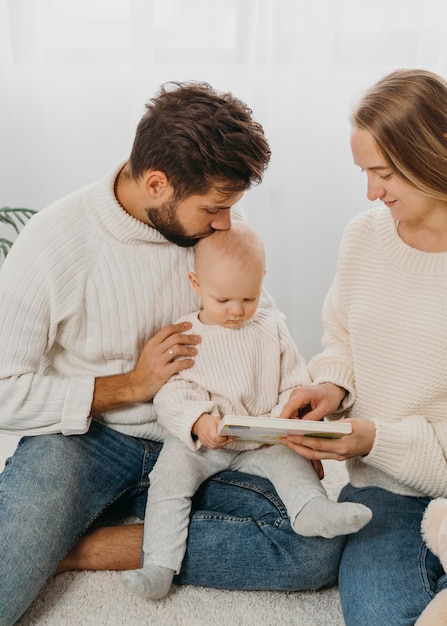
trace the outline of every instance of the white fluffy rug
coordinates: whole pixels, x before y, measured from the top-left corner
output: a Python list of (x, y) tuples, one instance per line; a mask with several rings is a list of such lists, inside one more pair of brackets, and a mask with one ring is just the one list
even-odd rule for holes
[[(220, 626), (293, 626), (344, 626), (337, 588), (315, 592), (268, 592), (224, 591), (207, 588), (184, 586), (174, 587), (166, 599), (154, 602), (147, 602), (129, 594), (121, 584), (119, 572), (70, 572), (55, 577), (49, 581), (39, 596), (17, 624), (21, 626), (144, 626), (209, 626), (213, 624)], [(346, 471), (344, 465), (336, 462), (327, 462), (325, 466), (326, 476), (324, 482), (330, 497), (335, 498), (341, 485), (346, 482)], [(0, 470), (15, 447), (17, 439), (7, 436), (0, 436)]]

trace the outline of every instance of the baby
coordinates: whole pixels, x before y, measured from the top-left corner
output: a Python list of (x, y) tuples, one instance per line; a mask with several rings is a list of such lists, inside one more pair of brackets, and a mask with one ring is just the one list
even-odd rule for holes
[(278, 312), (259, 308), (265, 270), (264, 246), (259, 236), (245, 222), (235, 221), (229, 231), (217, 231), (197, 244), (194, 271), (189, 275), (192, 286), (201, 297), (202, 309), (181, 319), (193, 322), (191, 332), (202, 336), (202, 341), (194, 366), (171, 377), (153, 399), (159, 421), (169, 431), (159, 458), (151, 474), (144, 530), (144, 564), (141, 569), (123, 572), (123, 582), (128, 588), (144, 597), (158, 600), (167, 594), (175, 574), (179, 572), (185, 552), (192, 497), (203, 481), (218, 472), (229, 469), (264, 476), (272, 482), (286, 507), (293, 530), (302, 535), (330, 537), (357, 532), (371, 520), (371, 511), (363, 505), (352, 503), (337, 503), (329, 499), (310, 462), (282, 445), (270, 446), (232, 440), (218, 435), (217, 430), (221, 418), (228, 414), (278, 417), (293, 388), (310, 382), (306, 366)]

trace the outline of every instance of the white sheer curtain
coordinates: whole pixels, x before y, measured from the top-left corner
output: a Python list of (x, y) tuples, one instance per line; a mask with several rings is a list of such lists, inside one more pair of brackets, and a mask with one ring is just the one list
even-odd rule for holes
[(205, 80), (220, 90), (230, 90), (251, 105), (256, 118), (263, 123), (274, 153), (263, 184), (246, 194), (243, 203), (249, 218), (265, 239), (268, 257), (267, 286), (288, 317), (288, 323), (303, 353), (309, 357), (320, 348), (322, 303), (335, 270), (337, 250), (343, 227), (354, 214), (367, 207), (362, 177), (350, 162), (348, 118), (351, 102), (364, 88), (395, 67), (425, 67), (447, 76), (447, 1), (439, 0), (110, 0), (0, 0), (0, 205), (41, 208), (62, 195), (97, 179), (129, 152), (134, 131), (146, 102), (165, 80)]

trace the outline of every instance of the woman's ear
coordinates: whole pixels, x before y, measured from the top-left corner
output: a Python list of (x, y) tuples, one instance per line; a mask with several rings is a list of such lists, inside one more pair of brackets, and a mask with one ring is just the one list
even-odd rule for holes
[(197, 275), (193, 272), (190, 272), (189, 275), (189, 279), (193, 288), (196, 292), (199, 296), (200, 294), (200, 286)]

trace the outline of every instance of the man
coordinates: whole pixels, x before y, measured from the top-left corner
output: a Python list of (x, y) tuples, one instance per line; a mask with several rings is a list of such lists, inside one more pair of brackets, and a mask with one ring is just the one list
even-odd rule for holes
[[(198, 308), (198, 300), (188, 282), (188, 269), (192, 270), (194, 242), (214, 231), (230, 229), (232, 209), (238, 216), (237, 202), (251, 185), (260, 182), (271, 154), (261, 126), (253, 120), (250, 108), (230, 94), (219, 94), (207, 84), (168, 84), (151, 100), (139, 125), (129, 160), (96, 183), (74, 193), (38, 213), (19, 236), (0, 273), (0, 430), (25, 435), (0, 478), (0, 626), (11, 625), (20, 617), (69, 551), (67, 559), (59, 568), (138, 568), (141, 551), (141, 526), (97, 529), (69, 552), (94, 522), (118, 503), (142, 518), (149, 474), (162, 445), (164, 431), (157, 422), (151, 399), (171, 375), (192, 366), (201, 339), (188, 333), (189, 325), (173, 325), (170, 321)], [(204, 485), (194, 503), (188, 548), (181, 574), (174, 582), (227, 588), (276, 589), (316, 588), (335, 580), (341, 540), (302, 539), (292, 532), (282, 504), (267, 481), (226, 471)]]

